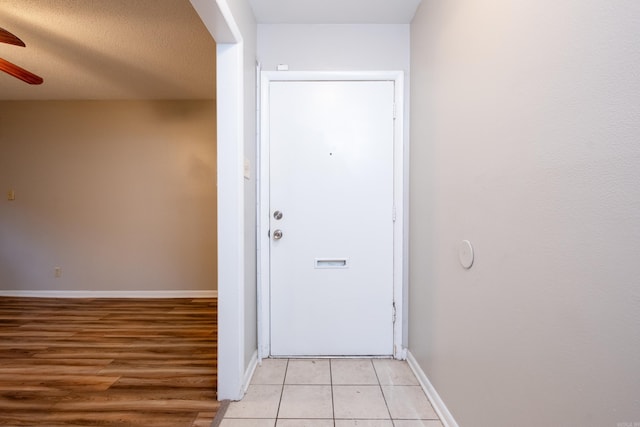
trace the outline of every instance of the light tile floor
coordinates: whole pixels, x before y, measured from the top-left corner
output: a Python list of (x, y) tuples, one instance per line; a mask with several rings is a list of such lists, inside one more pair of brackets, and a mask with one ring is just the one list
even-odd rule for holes
[(242, 401), (230, 403), (220, 427), (443, 427), (407, 362), (384, 359), (265, 359), (256, 370), (246, 395)]

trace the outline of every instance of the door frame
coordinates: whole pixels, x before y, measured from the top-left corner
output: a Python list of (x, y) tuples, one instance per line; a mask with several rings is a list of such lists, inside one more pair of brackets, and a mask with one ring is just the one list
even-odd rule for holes
[(269, 202), (270, 198), (269, 165), (269, 83), (276, 81), (394, 81), (395, 110), (393, 159), (394, 175), (393, 192), (395, 220), (393, 230), (393, 296), (395, 304), (395, 322), (393, 328), (393, 357), (397, 359), (406, 359), (406, 345), (403, 341), (405, 325), (404, 306), (406, 291), (404, 280), (404, 252), (406, 235), (405, 230), (405, 165), (406, 167), (404, 132), (404, 71), (329, 72), (325, 71), (264, 71), (260, 74), (258, 96), (258, 130), (259, 140), (258, 144), (257, 177), (258, 192), (257, 209), (257, 283), (258, 359), (270, 357), (270, 273)]

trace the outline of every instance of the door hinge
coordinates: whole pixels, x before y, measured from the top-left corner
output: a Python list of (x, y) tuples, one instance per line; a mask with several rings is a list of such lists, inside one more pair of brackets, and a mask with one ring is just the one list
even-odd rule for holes
[(396, 103), (394, 103), (393, 106), (393, 119), (395, 120), (397, 117), (397, 110)]
[(395, 324), (396, 320), (396, 306), (394, 301), (392, 304), (392, 323)]
[(394, 206), (392, 210), (392, 221), (395, 222), (396, 220), (396, 207)]

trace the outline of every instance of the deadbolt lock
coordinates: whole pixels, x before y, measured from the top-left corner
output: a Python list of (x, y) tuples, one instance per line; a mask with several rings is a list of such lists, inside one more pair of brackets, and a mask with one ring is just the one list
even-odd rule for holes
[(273, 217), (277, 220), (281, 220), (283, 217), (283, 213), (280, 211), (278, 210), (273, 213)]

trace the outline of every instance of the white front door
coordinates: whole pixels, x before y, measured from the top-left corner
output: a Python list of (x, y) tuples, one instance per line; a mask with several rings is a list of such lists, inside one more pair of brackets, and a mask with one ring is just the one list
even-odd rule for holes
[(270, 347), (272, 356), (337, 356), (394, 355), (394, 288), (394, 81), (270, 81), (268, 98), (270, 262)]

